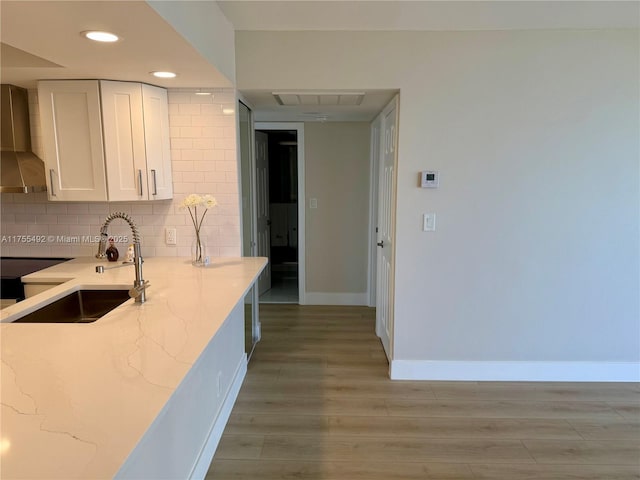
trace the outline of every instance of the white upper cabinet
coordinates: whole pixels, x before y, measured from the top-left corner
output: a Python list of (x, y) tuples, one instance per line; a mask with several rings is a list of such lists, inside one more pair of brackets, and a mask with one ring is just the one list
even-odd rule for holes
[[(172, 187), (167, 98), (166, 90), (134, 82), (104, 81), (43, 81), (38, 84), (45, 150), (45, 162), (50, 170), (50, 180), (54, 188), (49, 190), (49, 199), (54, 200), (93, 200), (124, 201), (166, 199), (172, 198)], [(57, 100), (57, 104), (48, 99), (64, 98), (60, 92), (70, 92), (74, 95), (80, 95), (91, 87), (99, 95), (85, 96), (84, 102), (77, 100), (73, 102)], [(60, 150), (60, 139), (69, 139), (76, 149)], [(80, 178), (81, 189), (74, 184), (71, 193), (68, 184), (75, 174)], [(88, 150), (85, 144), (93, 145), (96, 127), (99, 134), (99, 147)], [(71, 119), (60, 124), (56, 110)], [(87, 171), (90, 167), (97, 179), (89, 183)], [(90, 112), (83, 117), (76, 112), (83, 109)], [(69, 108), (69, 103), (78, 105), (75, 109)], [(102, 189), (98, 194), (96, 185), (100, 185)], [(70, 169), (75, 172), (67, 174)]]
[(99, 86), (97, 81), (46, 81), (38, 83), (38, 93), (47, 179), (48, 196), (50, 200), (71, 201), (96, 201), (107, 200), (104, 154), (103, 144)]
[(173, 195), (172, 173), (171, 166), (168, 103), (167, 93), (166, 89), (142, 84), (142, 95), (144, 118), (144, 132), (146, 156), (148, 195), (150, 200), (171, 199)]

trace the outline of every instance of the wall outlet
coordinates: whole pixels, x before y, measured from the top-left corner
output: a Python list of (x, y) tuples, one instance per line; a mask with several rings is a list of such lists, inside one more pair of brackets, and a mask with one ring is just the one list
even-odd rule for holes
[(166, 228), (165, 231), (165, 241), (166, 245), (176, 245), (177, 243), (177, 233), (175, 228)]

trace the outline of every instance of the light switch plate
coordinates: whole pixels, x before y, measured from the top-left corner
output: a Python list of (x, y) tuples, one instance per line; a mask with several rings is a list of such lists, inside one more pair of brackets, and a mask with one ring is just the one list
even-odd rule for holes
[(424, 214), (423, 215), (423, 231), (427, 232), (431, 231), (435, 231), (436, 227), (436, 214), (434, 213), (426, 213)]
[(317, 198), (310, 198), (309, 203), (309, 208), (312, 209), (316, 209), (317, 207)]

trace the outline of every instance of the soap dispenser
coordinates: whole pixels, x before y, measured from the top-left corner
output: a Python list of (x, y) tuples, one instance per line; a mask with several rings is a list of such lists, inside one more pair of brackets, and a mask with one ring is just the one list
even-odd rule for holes
[(117, 249), (114, 244), (114, 240), (113, 238), (109, 238), (109, 246), (106, 250), (105, 253), (107, 258), (109, 262), (115, 262), (117, 261), (119, 257), (119, 253)]

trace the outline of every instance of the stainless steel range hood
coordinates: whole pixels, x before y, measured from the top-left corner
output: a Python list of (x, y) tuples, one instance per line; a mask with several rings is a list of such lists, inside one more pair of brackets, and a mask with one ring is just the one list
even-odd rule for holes
[(25, 193), (46, 191), (45, 169), (43, 161), (31, 152), (31, 140), (29, 122), (28, 97), (26, 89), (7, 84), (1, 84), (0, 97), (1, 116), (0, 120), (1, 140), (0, 165), (0, 192), (17, 193)]

